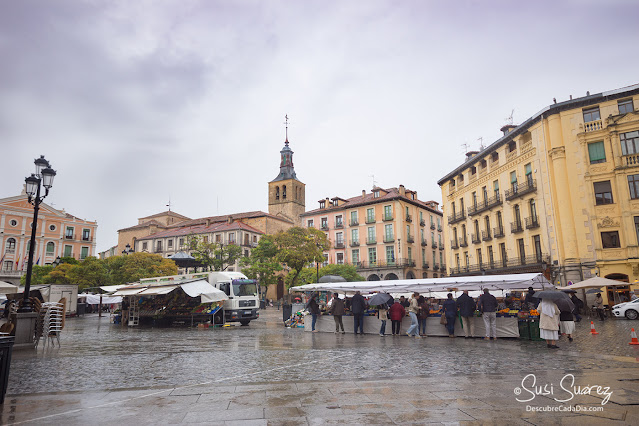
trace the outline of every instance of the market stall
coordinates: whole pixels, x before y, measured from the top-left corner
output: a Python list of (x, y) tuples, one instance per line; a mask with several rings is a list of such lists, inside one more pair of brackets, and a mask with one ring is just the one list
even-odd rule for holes
[[(495, 297), (504, 297), (507, 292), (530, 288), (538, 289), (555, 288), (542, 274), (511, 274), (473, 277), (450, 277), (435, 279), (423, 279), (365, 282), (327, 283), (311, 284), (292, 288), (293, 291), (330, 291), (350, 295), (357, 291), (366, 294), (377, 292), (384, 292), (394, 295), (418, 292), (428, 298), (445, 299), (448, 293), (452, 293), (455, 298), (468, 289), (470, 297), (477, 298), (487, 287)], [(505, 337), (520, 338), (520, 321), (529, 321), (529, 314), (515, 309), (502, 309), (497, 315), (497, 337)], [(441, 313), (437, 310), (433, 310), (426, 321), (426, 334), (430, 336), (448, 336), (448, 331), (440, 322)], [(364, 333), (378, 334), (381, 326), (381, 320), (377, 319), (376, 311), (370, 309), (364, 319)], [(317, 319), (316, 330), (323, 332), (334, 332), (336, 327), (330, 314), (325, 312)], [(475, 337), (485, 336), (485, 325), (478, 311), (472, 319)], [(348, 314), (343, 317), (345, 331), (352, 333), (354, 324), (352, 317)], [(455, 336), (464, 336), (464, 331), (458, 318), (455, 329)], [(403, 334), (411, 324), (408, 316), (403, 319), (401, 330)], [(311, 331), (310, 321), (304, 321), (304, 331)], [(390, 320), (387, 324), (387, 334), (390, 327)]]
[(141, 324), (148, 324), (156, 326), (192, 326), (199, 324), (223, 325), (224, 321), (222, 302), (228, 298), (223, 292), (215, 288), (205, 280), (198, 279), (176, 284), (135, 284), (123, 287), (114, 292), (112, 296), (124, 296), (121, 320), (123, 324), (131, 326)]

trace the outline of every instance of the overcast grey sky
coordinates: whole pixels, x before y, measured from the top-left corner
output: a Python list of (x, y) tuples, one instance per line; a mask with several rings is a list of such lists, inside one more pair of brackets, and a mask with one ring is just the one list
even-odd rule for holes
[(97, 247), (100, 252), (117, 243), (117, 229), (137, 224), (137, 218), (163, 211), (170, 197), (173, 211), (193, 218), (244, 211), (267, 210), (267, 182), (276, 177), (284, 138), (284, 114), (290, 117), (289, 137), (298, 178), (306, 184), (307, 209), (316, 209), (319, 198), (354, 196), (372, 187), (372, 174), (380, 187), (403, 185), (418, 192), (419, 199), (442, 201), (436, 181), (463, 161), (465, 143), (476, 149), (482, 136), (485, 146), (497, 139), (513, 108), (515, 125), (556, 100), (562, 100), (639, 83), (638, 27), (639, 3), (635, 1), (320, 1), (122, 1), (0, 0), (0, 197), (18, 195), (36, 157), (43, 153), (58, 173), (47, 202), (76, 216), (98, 221)]

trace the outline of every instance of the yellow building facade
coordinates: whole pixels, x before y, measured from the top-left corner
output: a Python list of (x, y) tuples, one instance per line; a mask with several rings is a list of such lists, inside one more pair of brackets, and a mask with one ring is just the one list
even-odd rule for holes
[(544, 272), (556, 285), (580, 281), (595, 275), (632, 283), (639, 278), (639, 100), (639, 84), (626, 88), (605, 92), (550, 105), (518, 126), (503, 126), (504, 136), (481, 151), (468, 153), (464, 163), (438, 181), (442, 191), (446, 222), (446, 248), (452, 275), (522, 272)]

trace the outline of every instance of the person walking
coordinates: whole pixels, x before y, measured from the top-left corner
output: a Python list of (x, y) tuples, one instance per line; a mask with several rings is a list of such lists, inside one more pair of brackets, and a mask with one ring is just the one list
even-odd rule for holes
[(342, 318), (345, 312), (345, 304), (343, 300), (338, 298), (338, 293), (333, 293), (333, 299), (331, 303), (330, 312), (333, 316), (335, 323), (336, 330), (335, 331), (336, 334), (340, 332), (340, 326), (342, 335), (345, 333)]
[(595, 303), (595, 307), (599, 315), (600, 319), (600, 321), (604, 321), (605, 319), (605, 314), (603, 300), (601, 293), (598, 293), (596, 296), (594, 303)]
[(411, 303), (407, 300), (406, 300), (404, 296), (400, 296), (400, 303), (404, 308), (408, 308), (410, 304)]
[(575, 322), (580, 322), (582, 317), (580, 316), (582, 308), (583, 310), (584, 305), (583, 301), (576, 296), (577, 295), (573, 293), (571, 296), (571, 300), (576, 308), (572, 311), (575, 317)]
[(454, 333), (455, 323), (457, 316), (457, 306), (452, 294), (453, 293), (447, 293), (447, 300), (445, 300), (442, 306), (443, 313), (446, 319), (446, 327), (450, 338), (455, 338)]
[(391, 320), (392, 330), (392, 335), (400, 335), (401, 323), (406, 314), (405, 308), (402, 305), (397, 299), (391, 306), (389, 310), (389, 315)]
[(560, 312), (557, 306), (553, 301), (546, 299), (542, 299), (537, 309), (540, 314), (540, 319), (539, 323), (540, 331), (540, 338), (545, 339), (547, 343), (547, 347), (550, 349), (556, 349), (560, 348), (555, 344), (559, 337), (558, 333), (560, 320)]
[(497, 339), (496, 332), (496, 311), (498, 303), (495, 297), (491, 294), (490, 294), (488, 289), (483, 289), (484, 293), (479, 297), (478, 304), (479, 309), (482, 313), (486, 332), (485, 340)]
[(320, 309), (318, 304), (316, 300), (315, 300), (317, 295), (313, 294), (310, 299), (307, 303), (306, 307), (309, 311), (311, 313), (312, 321), (312, 332), (317, 332), (316, 327), (317, 318), (320, 313)]
[(418, 327), (419, 328), (417, 316), (419, 309), (418, 303), (419, 293), (415, 292), (411, 298), (409, 302), (409, 306), (408, 310), (411, 321), (411, 325), (407, 331), (407, 336), (413, 336), (420, 339)]
[(363, 328), (363, 324), (364, 312), (366, 308), (366, 301), (358, 290), (351, 300), (351, 311), (353, 315), (354, 319), (354, 334), (357, 335), (359, 329), (359, 333), (363, 335), (364, 333)]
[(386, 323), (388, 319), (388, 307), (386, 303), (383, 303), (385, 304), (379, 306), (377, 314), (378, 318), (381, 322), (380, 332), (380, 336), (384, 337), (385, 335)]
[(559, 316), (560, 322), (559, 324), (561, 333), (568, 336), (569, 342), (573, 342), (573, 338), (572, 336), (575, 331), (575, 323), (574, 319), (573, 314), (570, 310), (564, 310), (560, 309), (560, 313)]
[(466, 339), (474, 337), (474, 323), (473, 319), (474, 313), (476, 309), (476, 304), (473, 298), (468, 295), (468, 290), (464, 290), (462, 295), (458, 296), (456, 303), (459, 310)]
[(419, 309), (418, 316), (418, 328), (420, 336), (426, 337), (426, 321), (429, 314), (429, 307), (427, 302), (425, 298), (421, 294), (418, 300), (418, 305)]

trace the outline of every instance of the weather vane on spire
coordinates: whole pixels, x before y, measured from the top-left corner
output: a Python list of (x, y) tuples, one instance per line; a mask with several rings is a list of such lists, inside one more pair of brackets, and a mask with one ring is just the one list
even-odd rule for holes
[(284, 123), (286, 127), (286, 137), (285, 144), (288, 145), (288, 118), (286, 113), (285, 118), (285, 123)]

